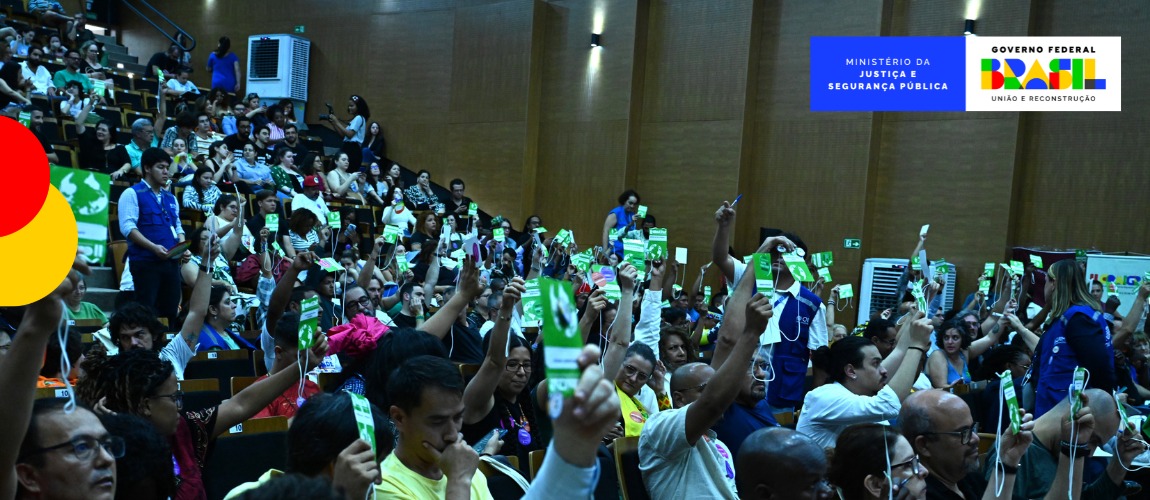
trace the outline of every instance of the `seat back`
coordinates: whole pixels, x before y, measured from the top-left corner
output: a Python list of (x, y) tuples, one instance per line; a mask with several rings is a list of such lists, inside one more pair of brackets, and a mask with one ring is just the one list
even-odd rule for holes
[(239, 392), (252, 385), (259, 378), (255, 376), (242, 376), (240, 377), (232, 377), (230, 381), (230, 395), (233, 397)]
[(204, 483), (208, 498), (224, 498), (228, 492), (242, 483), (255, 480), (269, 469), (285, 470), (287, 461), (287, 417), (271, 417), (267, 418), (248, 420), (219, 437), (215, 443), (214, 450), (206, 459), (203, 472)]
[(639, 435), (630, 437), (622, 437), (615, 439), (613, 446), (614, 450), (616, 469), (620, 490), (624, 500), (650, 500), (649, 494), (645, 487), (639, 466), (640, 462), (638, 452)]
[(529, 466), (530, 478), (528, 479), (534, 480), (542, 465), (545, 455), (545, 449), (542, 449), (529, 452)]
[(250, 360), (245, 356), (239, 359), (231, 358), (199, 359), (203, 355), (220, 354), (232, 352), (244, 353), (246, 351), (210, 351), (206, 353), (200, 353), (188, 363), (184, 373), (186, 379), (205, 378), (210, 378), (218, 381), (218, 387), (230, 387), (232, 377), (254, 376), (254, 371)]
[(186, 379), (177, 381), (177, 389), (183, 393), (183, 410), (188, 411), (196, 411), (218, 406), (223, 400), (218, 379)]

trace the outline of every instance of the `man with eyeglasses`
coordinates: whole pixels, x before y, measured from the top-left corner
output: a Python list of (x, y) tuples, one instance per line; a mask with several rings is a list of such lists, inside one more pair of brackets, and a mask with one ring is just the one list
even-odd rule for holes
[(69, 49), (66, 54), (65, 61), (66, 67), (56, 72), (53, 76), (53, 83), (56, 88), (61, 89), (66, 87), (69, 81), (77, 81), (81, 83), (85, 94), (90, 93), (92, 89), (92, 84), (90, 79), (87, 75), (80, 71), (81, 55), (76, 49)]
[(811, 439), (789, 428), (761, 428), (747, 436), (736, 456), (736, 473), (739, 498), (750, 500), (786, 499), (793, 500), (831, 500), (833, 491), (826, 477), (828, 466), (825, 452)]
[[(913, 447), (921, 463), (931, 473), (926, 477), (927, 499), (950, 500), (969, 500), (995, 497), (996, 484), (989, 484), (978, 470), (979, 437), (978, 424), (974, 422), (968, 405), (960, 398), (944, 390), (933, 389), (912, 393), (904, 402), (898, 418), (903, 434)], [(999, 481), (1004, 492), (1012, 489), (1018, 472), (1016, 468), (1032, 441), (1031, 429), (1035, 428), (1030, 416), (1020, 409), (1022, 416), (1022, 433), (1015, 435), (1008, 428), (998, 445), (1002, 453)]]
[(652, 498), (736, 498), (734, 456), (711, 428), (718, 423), (739, 393), (739, 381), (745, 377), (759, 344), (759, 339), (773, 313), (770, 298), (754, 293), (754, 273), (745, 273), (729, 301), (727, 318), (719, 334), (719, 340), (711, 366), (700, 363), (689, 363), (677, 369), (671, 381), (672, 400), (674, 408), (656, 413), (645, 424), (639, 440), (639, 460), (644, 482)]
[(879, 318), (874, 318), (869, 320), (863, 333), (863, 337), (871, 341), (878, 350), (882, 359), (886, 359), (894, 350), (897, 343), (897, 327), (894, 322), (887, 319)]
[(83, 499), (111, 500), (116, 496), (116, 459), (123, 456), (125, 448), (123, 439), (110, 435), (93, 412), (80, 406), (70, 413), (64, 409), (69, 400), (62, 398), (39, 399), (33, 403), (30, 424), (21, 444), (15, 470), (18, 483), (16, 499), (78, 500)]

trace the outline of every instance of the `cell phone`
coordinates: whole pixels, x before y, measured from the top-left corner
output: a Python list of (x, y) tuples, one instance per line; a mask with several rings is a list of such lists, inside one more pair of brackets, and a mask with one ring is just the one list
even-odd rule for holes
[[(493, 433), (489, 432), (485, 434), (485, 436), (476, 443), (473, 447), (477, 453), (482, 453), (493, 436)], [(498, 429), (498, 436), (500, 440), (508, 433), (508, 429), (504, 429), (500, 428), (502, 429)]]

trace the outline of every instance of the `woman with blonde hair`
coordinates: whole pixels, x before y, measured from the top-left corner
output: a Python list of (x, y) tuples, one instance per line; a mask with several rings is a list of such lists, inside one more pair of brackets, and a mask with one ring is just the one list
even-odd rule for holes
[(1044, 291), (1049, 311), (1031, 369), (1031, 379), (1037, 378), (1035, 418), (1040, 417), (1066, 397), (1076, 368), (1081, 366), (1087, 370), (1086, 386), (1111, 391), (1115, 386), (1114, 351), (1109, 327), (1103, 316), (1101, 304), (1091, 295), (1084, 272), (1073, 259), (1057, 261), (1049, 267)]

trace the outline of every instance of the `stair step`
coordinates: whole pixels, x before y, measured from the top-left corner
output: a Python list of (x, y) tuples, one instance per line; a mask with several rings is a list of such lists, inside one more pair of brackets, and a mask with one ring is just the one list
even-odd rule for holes
[(119, 54), (128, 54), (128, 48), (126, 47), (114, 44), (104, 44), (103, 48), (106, 52), (110, 54), (114, 53)]
[(109, 52), (108, 57), (109, 63), (117, 63), (117, 62), (138, 64), (139, 62), (138, 57), (125, 53), (121, 53)]
[(119, 276), (115, 274), (115, 270), (111, 267), (100, 266), (90, 267), (92, 273), (85, 277), (85, 281), (89, 289), (94, 288), (99, 288), (118, 289), (120, 280)]
[(138, 64), (127, 62), (121, 63), (110, 63), (110, 65), (117, 68), (119, 72), (124, 73), (131, 73), (140, 75), (144, 74), (146, 70), (146, 66)]
[(95, 34), (94, 37), (95, 40), (101, 43), (108, 44), (118, 44), (118, 42), (114, 36), (111, 36)]
[(101, 309), (106, 314), (110, 316), (115, 309), (115, 299), (119, 292), (119, 289), (99, 288), (88, 287), (83, 301), (92, 303)]

